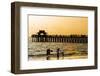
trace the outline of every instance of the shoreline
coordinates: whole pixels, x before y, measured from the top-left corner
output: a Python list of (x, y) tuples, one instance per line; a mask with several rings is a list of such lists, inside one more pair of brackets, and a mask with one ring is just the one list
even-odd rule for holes
[[(84, 59), (88, 58), (88, 55), (86, 54), (82, 54), (84, 55), (80, 54), (75, 54), (71, 55), (67, 54), (64, 54), (64, 58), (60, 53), (59, 58), (58, 60), (62, 60), (71, 59)], [(41, 60), (39, 61), (44, 60), (48, 60), (46, 58), (48, 57), (45, 55), (33, 55), (35, 56), (31, 55), (28, 55), (28, 60), (39, 60), (37, 61)], [(50, 57), (49, 61), (50, 60), (57, 60), (57, 55), (56, 54), (51, 54)]]

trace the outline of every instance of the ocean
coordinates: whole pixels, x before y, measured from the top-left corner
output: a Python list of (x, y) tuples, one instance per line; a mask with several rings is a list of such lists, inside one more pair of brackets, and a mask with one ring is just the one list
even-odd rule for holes
[(86, 43), (70, 43), (64, 42), (66, 43), (62, 42), (32, 42), (31, 38), (29, 38), (28, 45), (28, 59), (31, 60), (47, 60), (46, 56), (47, 58), (46, 54), (47, 52), (47, 48), (48, 49), (52, 50), (51, 55), (50, 57), (52, 57), (48, 60), (57, 60), (57, 51), (58, 47), (61, 51), (64, 51), (64, 57), (62, 58), (60, 57), (59, 59), (80, 59), (81, 58), (82, 59), (87, 58), (88, 54), (88, 44)]

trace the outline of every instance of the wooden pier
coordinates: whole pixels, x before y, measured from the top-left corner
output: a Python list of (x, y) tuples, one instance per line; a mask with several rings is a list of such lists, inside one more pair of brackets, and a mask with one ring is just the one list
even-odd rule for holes
[(87, 35), (48, 35), (44, 30), (40, 30), (37, 34), (34, 34), (30, 37), (32, 38), (32, 42), (61, 42), (74, 43), (87, 43), (88, 42), (88, 38)]

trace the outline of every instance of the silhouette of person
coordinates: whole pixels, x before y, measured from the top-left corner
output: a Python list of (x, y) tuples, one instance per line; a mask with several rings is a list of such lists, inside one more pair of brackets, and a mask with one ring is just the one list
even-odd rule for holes
[(50, 60), (50, 49), (47, 49), (47, 60)]
[(58, 47), (57, 52), (57, 60), (59, 60), (60, 49)]
[(63, 59), (64, 59), (64, 52), (65, 51), (61, 50), (61, 54)]

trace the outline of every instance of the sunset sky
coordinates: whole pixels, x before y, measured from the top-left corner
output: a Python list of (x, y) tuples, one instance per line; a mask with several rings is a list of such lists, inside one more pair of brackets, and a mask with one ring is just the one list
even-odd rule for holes
[(31, 34), (35, 34), (40, 30), (44, 30), (50, 35), (57, 35), (55, 34), (59, 35), (63, 35), (78, 34), (83, 34), (87, 35), (88, 33), (88, 18), (86, 17), (75, 17), (61, 16), (50, 16), (36, 15), (29, 15), (28, 17), (29, 31), (29, 36), (33, 35)]

